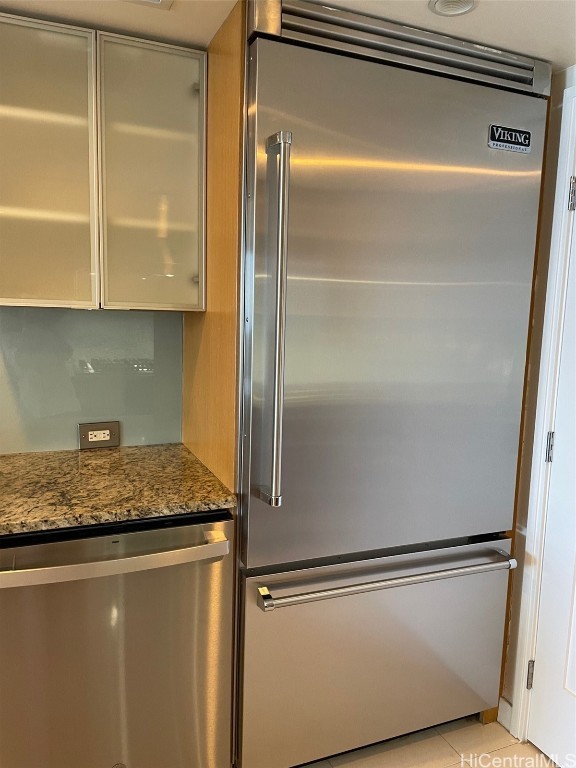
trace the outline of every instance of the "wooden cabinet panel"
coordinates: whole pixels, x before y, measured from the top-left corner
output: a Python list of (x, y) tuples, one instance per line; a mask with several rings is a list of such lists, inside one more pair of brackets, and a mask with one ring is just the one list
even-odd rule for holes
[(241, 238), (244, 107), (245, 3), (238, 2), (210, 44), (208, 51), (208, 93), (213, 95), (208, 101), (207, 134), (207, 255), (209, 266), (207, 274), (207, 311), (201, 314), (186, 313), (184, 322), (183, 441), (220, 480), (232, 490), (237, 488), (238, 392), (239, 329), (238, 324)]

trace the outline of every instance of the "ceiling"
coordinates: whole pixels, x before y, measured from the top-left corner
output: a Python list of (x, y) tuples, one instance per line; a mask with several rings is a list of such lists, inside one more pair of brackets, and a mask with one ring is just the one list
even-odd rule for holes
[(85, 25), (114, 31), (125, 32), (152, 38), (206, 48), (208, 44), (235, 4), (236, 0), (175, 0), (168, 10), (126, 0), (0, 0), (0, 10), (30, 16), (39, 16), (60, 21), (70, 21), (79, 25)]
[[(342, 7), (361, 12), (471, 40), (494, 47), (507, 49), (551, 61), (556, 70), (576, 64), (576, 0), (479, 0), (476, 10), (464, 16), (447, 18), (429, 12), (427, 0), (327, 0), (326, 4)], [(182, 43), (205, 48), (237, 0), (175, 0), (168, 11), (127, 0), (0, 0), (0, 10), (27, 15), (44, 17)]]

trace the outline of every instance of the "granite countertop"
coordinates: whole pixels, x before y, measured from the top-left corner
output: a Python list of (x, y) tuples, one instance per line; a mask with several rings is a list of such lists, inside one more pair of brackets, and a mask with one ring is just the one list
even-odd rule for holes
[(0, 455), (0, 535), (38, 531), (229, 508), (236, 506), (236, 497), (181, 443), (151, 446), (123, 447), (118, 448)]

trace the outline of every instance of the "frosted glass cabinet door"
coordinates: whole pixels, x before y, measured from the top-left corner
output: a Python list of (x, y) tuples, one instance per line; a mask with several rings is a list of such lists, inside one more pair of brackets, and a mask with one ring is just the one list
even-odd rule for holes
[(203, 213), (204, 168), (203, 159), (205, 54), (168, 45), (145, 42), (115, 35), (99, 34), (101, 131), (103, 192), (102, 203), (103, 306), (154, 309), (204, 309), (203, 273), (204, 252)]
[(32, 22), (14, 17), (0, 16), (0, 304), (91, 307), (97, 306), (97, 257), (95, 241), (94, 199), (95, 146), (93, 110), (94, 92), (93, 79), (94, 33), (54, 24)]

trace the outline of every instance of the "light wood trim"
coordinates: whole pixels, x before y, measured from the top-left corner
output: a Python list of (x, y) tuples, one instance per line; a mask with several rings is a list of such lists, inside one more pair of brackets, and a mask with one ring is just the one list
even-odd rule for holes
[[(529, 320), (525, 361), (524, 383), (519, 434), (518, 453), (512, 530), (506, 532), (506, 536), (511, 539), (511, 555), (519, 560), (519, 568), (512, 571), (508, 582), (500, 682), (500, 697), (510, 695), (506, 690), (506, 669), (510, 647), (513, 612), (514, 590), (519, 588), (518, 581), (522, 579), (523, 565), (523, 552), (519, 556), (517, 534), (526, 502), (524, 495), (529, 488), (532, 460), (532, 450), (536, 413), (537, 380), (531, 372), (539, 369), (542, 336), (545, 288), (548, 265), (548, 255), (542, 247), (545, 222), (544, 218), (549, 168), (547, 162), (549, 158), (546, 150), (543, 159), (539, 202), (539, 206)], [(551, 104), (549, 100), (547, 107), (544, 147), (548, 147), (551, 115)], [(516, 647), (512, 651), (512, 661), (514, 664)], [(555, 167), (552, 172), (555, 178)]]
[(498, 706), (490, 709), (483, 711), (479, 713), (479, 718), (482, 725), (486, 725), (497, 721), (498, 713)]
[(208, 47), (207, 140), (207, 222), (206, 235), (207, 263), (206, 272), (207, 310), (203, 313), (184, 313), (183, 364), (183, 442), (232, 491), (237, 490), (238, 359), (238, 314), (240, 270), (244, 83), (245, 41), (245, 8), (242, 0), (233, 9)]

